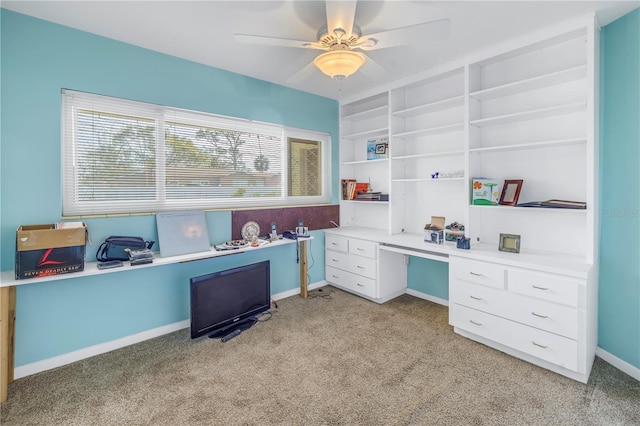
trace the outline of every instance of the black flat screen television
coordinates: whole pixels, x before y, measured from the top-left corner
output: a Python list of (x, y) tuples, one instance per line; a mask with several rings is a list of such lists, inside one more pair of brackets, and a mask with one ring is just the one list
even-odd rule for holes
[(271, 301), (270, 288), (270, 265), (269, 260), (257, 263), (190, 278), (191, 335), (192, 340), (208, 333), (210, 338), (222, 337), (237, 328), (244, 330), (256, 323), (258, 314), (269, 310)]

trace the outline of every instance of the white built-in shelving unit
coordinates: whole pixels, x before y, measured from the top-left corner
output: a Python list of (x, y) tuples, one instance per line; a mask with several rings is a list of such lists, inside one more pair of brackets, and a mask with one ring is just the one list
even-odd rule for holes
[[(389, 193), (389, 202), (341, 202), (341, 229), (332, 231), (348, 238), (367, 239), (366, 235), (378, 235), (381, 262), (390, 251), (449, 261), (450, 321), (456, 332), (578, 380), (587, 381), (596, 348), (597, 257), (598, 81), (599, 28), (593, 15), (532, 33), (434, 68), (341, 102), (340, 177), (372, 182), (373, 190)], [(492, 178), (498, 182), (519, 179), (524, 180), (518, 203), (555, 199), (586, 202), (586, 210), (531, 207), (473, 205), (471, 182), (474, 177)], [(465, 225), (472, 250), (457, 250), (453, 244), (429, 250), (429, 244), (421, 245), (424, 225), (434, 216), (445, 216), (447, 224), (455, 221)], [(367, 139), (388, 138), (388, 159), (366, 160)], [(521, 237), (520, 254), (497, 251), (501, 234), (515, 234)], [(348, 227), (357, 226), (350, 235)], [(424, 253), (438, 252), (436, 257)]]

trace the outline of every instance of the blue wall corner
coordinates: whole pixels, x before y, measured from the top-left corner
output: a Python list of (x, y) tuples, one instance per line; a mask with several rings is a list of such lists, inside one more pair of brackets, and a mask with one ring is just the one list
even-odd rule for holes
[(640, 8), (635, 10), (604, 27), (601, 33), (600, 128), (600, 230), (599, 253), (598, 342), (599, 347), (633, 366), (640, 369), (640, 160)]

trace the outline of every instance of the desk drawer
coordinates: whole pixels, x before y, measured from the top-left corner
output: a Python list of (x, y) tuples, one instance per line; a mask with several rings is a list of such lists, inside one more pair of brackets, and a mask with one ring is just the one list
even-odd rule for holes
[(337, 252), (327, 251), (325, 257), (325, 265), (370, 278), (375, 279), (377, 272), (377, 263), (375, 260), (359, 256)]
[(328, 234), (325, 237), (325, 245), (327, 250), (332, 250), (347, 253), (349, 250), (349, 239), (344, 237)]
[(377, 250), (378, 244), (374, 242), (354, 239), (349, 240), (349, 252), (355, 255), (362, 256), (374, 259), (378, 258), (377, 257)]
[(338, 286), (350, 291), (362, 294), (373, 298), (377, 297), (376, 292), (376, 280), (358, 275), (353, 273), (341, 270), (328, 266), (327, 265), (325, 273), (327, 281)]
[(524, 324), (573, 339), (577, 339), (578, 327), (578, 311), (573, 308), (545, 301), (532, 299), (528, 297), (469, 283), (458, 282), (459, 285), (455, 285), (450, 289), (452, 302), (487, 313)]
[(508, 270), (508, 286), (510, 291), (541, 299), (560, 303), (571, 306), (578, 307), (580, 281), (562, 278), (557, 276), (531, 272), (522, 270)]
[(450, 306), (450, 322), (453, 326), (544, 360), (577, 372), (577, 365), (578, 345), (576, 341), (521, 324), (456, 304)]
[(477, 261), (462, 260), (452, 257), (450, 260), (450, 276), (454, 276), (458, 279), (464, 281), (488, 286), (500, 289), (504, 289), (505, 285), (505, 271), (502, 267), (495, 265)]

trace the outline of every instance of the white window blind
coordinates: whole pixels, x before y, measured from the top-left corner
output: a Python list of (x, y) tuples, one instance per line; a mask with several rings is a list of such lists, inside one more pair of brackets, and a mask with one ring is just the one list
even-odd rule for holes
[(314, 156), (329, 156), (329, 135), (262, 123), (65, 90), (63, 94), (63, 215), (68, 216), (144, 212), (192, 208), (205, 209), (287, 205), (309, 203), (327, 203), (330, 199), (329, 184), (330, 170), (319, 168)]

